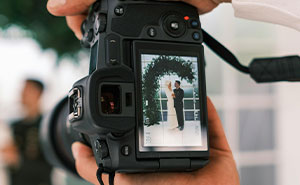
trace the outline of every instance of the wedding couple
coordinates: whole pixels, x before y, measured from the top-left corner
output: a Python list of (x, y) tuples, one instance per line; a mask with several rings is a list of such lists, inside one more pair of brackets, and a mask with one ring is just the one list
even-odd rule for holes
[(168, 125), (169, 129), (174, 129), (178, 128), (181, 132), (184, 128), (184, 124), (183, 109), (183, 104), (184, 92), (180, 87), (181, 82), (179, 81), (175, 81), (175, 88), (176, 89), (172, 90), (172, 85), (171, 81), (166, 81), (165, 83), (166, 89), (165, 87), (165, 92), (167, 97), (168, 117), (167, 115)]

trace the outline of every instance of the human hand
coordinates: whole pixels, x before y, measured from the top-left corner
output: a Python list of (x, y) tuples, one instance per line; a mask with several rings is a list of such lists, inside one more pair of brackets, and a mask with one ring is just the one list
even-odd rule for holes
[[(216, 185), (220, 184), (225, 185), (239, 185), (239, 178), (235, 162), (234, 161), (232, 153), (229, 146), (219, 117), (210, 99), (208, 97), (207, 101), (210, 147), (210, 161), (208, 165), (194, 172), (170, 173), (155, 173), (133, 174), (123, 174), (117, 173), (115, 177), (115, 185), (146, 185), (150, 184), (179, 185)], [(80, 176), (94, 184), (99, 184), (96, 177), (96, 172), (98, 168), (92, 151), (90, 148), (78, 142), (77, 142), (72, 145), (72, 149), (76, 164), (76, 168)], [(103, 174), (103, 180), (105, 184), (108, 184), (108, 176)]]
[[(204, 14), (209, 12), (211, 11), (219, 5), (219, 4), (227, 2), (227, 3), (231, 3), (232, 0), (171, 0), (174, 1), (182, 1), (191, 5), (192, 5), (198, 9), (198, 13), (200, 14)], [(168, 0), (163, 0), (166, 1)]]
[[(84, 21), (88, 14), (88, 11), (89, 7), (97, 0), (48, 0), (47, 7), (48, 11), (52, 14), (56, 16), (65, 16), (66, 18), (67, 23), (70, 28), (75, 34), (78, 39), (82, 39), (81, 26), (82, 22)], [(203, 14), (209, 12), (218, 6), (218, 4), (219, 4), (223, 2), (231, 2), (231, 0), (173, 0), (176, 1), (182, 1), (197, 7), (199, 14)]]
[(14, 144), (11, 143), (4, 147), (0, 150), (1, 157), (3, 158), (5, 164), (12, 167), (15, 167), (19, 165), (19, 156), (17, 148)]

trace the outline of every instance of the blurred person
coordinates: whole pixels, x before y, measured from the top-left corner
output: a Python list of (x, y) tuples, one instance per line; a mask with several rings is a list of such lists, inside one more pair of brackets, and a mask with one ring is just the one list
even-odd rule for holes
[(7, 156), (4, 159), (8, 166), (11, 178), (11, 185), (50, 185), (50, 175), (52, 167), (47, 163), (43, 155), (39, 141), (39, 128), (41, 121), (42, 117), (40, 107), (41, 97), (43, 93), (44, 87), (43, 83), (35, 79), (27, 79), (23, 88), (21, 96), (21, 102), (25, 113), (25, 117), (13, 123), (11, 127), (13, 138), (13, 142), (8, 143), (5, 147), (3, 151), (4, 156)]

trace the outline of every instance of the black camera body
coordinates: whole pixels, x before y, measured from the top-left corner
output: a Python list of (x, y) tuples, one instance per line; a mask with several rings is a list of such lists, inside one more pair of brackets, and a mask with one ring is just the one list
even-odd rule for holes
[[(43, 129), (45, 134), (50, 128), (50, 134), (43, 140), (48, 140), (55, 144), (44, 144), (44, 146), (53, 147), (47, 155), (56, 155), (56, 163), (65, 163), (66, 158), (72, 164), (72, 159), (70, 151), (70, 143), (75, 140), (80, 140), (88, 144), (92, 147), (97, 164), (102, 165), (106, 172), (124, 172), (128, 173), (166, 171), (190, 171), (201, 168), (207, 164), (209, 156), (205, 77), (204, 62), (203, 41), (199, 16), (196, 8), (181, 2), (142, 1), (124, 0), (101, 0), (94, 4), (90, 13), (82, 28), (84, 35), (81, 45), (91, 48), (90, 71), (88, 76), (76, 82), (68, 95), (68, 106), (66, 99), (56, 107), (50, 117), (54, 117), (67, 111), (69, 115), (66, 121), (62, 121), (66, 115), (58, 119), (50, 118), (50, 124)], [(56, 147), (60, 144), (55, 135), (67, 135), (69, 142), (64, 142), (65, 147)], [(55, 129), (51, 127), (67, 127), (62, 129)], [(58, 157), (62, 155), (69, 155), (69, 157)], [(67, 167), (75, 165), (59, 165)], [(58, 150), (68, 150), (63, 152)]]

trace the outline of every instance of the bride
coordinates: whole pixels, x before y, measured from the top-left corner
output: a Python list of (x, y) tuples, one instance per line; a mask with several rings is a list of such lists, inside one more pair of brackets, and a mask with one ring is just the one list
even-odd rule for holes
[(171, 82), (172, 81), (166, 81), (165, 83), (166, 89), (165, 87), (165, 91), (167, 98), (168, 116), (167, 114), (168, 125), (169, 129), (173, 129), (177, 128), (178, 124), (176, 112), (174, 106), (174, 98), (175, 96), (172, 89)]

